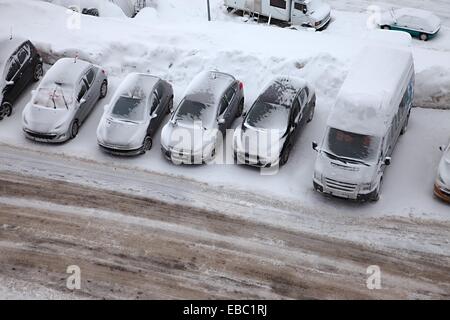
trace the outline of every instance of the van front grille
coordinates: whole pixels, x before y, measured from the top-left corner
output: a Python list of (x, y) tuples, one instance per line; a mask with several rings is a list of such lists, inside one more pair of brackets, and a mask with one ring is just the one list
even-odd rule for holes
[(326, 185), (328, 188), (346, 192), (353, 192), (356, 190), (357, 186), (357, 184), (348, 183), (326, 178)]

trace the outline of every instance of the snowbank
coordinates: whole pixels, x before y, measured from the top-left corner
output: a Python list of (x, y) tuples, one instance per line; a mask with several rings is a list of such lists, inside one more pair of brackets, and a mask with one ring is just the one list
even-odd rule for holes
[(416, 88), (414, 105), (425, 108), (445, 108), (450, 109), (450, 68), (435, 66), (416, 74)]

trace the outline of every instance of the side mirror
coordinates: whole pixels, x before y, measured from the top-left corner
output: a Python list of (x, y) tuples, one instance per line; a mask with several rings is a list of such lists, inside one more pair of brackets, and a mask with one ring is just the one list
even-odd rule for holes
[(218, 118), (218, 123), (220, 124), (224, 124), (225, 123), (225, 119), (224, 118), (220, 118), (219, 120)]
[(109, 108), (109, 106), (110, 105), (106, 104), (104, 106), (104, 112), (107, 112)]
[(150, 119), (154, 119), (158, 117), (159, 116), (155, 113), (153, 113), (150, 117)]
[(242, 117), (245, 118), (247, 114), (247, 113), (245, 110), (242, 114)]
[(6, 84), (8, 86), (12, 86), (16, 83), (13, 81), (6, 81), (5, 85)]
[(81, 98), (79, 101), (80, 105), (85, 103), (86, 101), (86, 99), (85, 98)]
[(307, 8), (304, 8), (303, 11), (304, 14), (307, 14), (308, 10), (307, 12)]
[(442, 152), (444, 152), (446, 147), (444, 145), (440, 145), (442, 146), (439, 146), (439, 150)]
[(388, 166), (391, 164), (391, 157), (386, 157), (384, 161), (384, 163), (387, 167)]
[(312, 147), (314, 151), (318, 151), (318, 143), (316, 142), (312, 142)]

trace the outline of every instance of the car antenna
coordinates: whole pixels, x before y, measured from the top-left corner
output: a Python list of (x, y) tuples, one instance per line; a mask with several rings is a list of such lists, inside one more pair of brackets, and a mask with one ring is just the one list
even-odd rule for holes
[(78, 55), (80, 54), (76, 53), (74, 60), (75, 65), (77, 63)]
[(11, 25), (10, 30), (10, 40), (13, 40), (13, 28)]

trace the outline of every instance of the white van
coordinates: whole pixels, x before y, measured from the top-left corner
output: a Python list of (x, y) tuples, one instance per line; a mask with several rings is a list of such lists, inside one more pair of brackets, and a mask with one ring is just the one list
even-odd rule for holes
[(368, 200), (377, 201), (379, 197), (385, 169), (391, 162), (391, 156), (399, 136), (406, 131), (414, 94), (414, 64), (411, 48), (402, 48), (371, 45), (363, 49), (348, 75), (338, 95), (337, 101), (329, 116), (325, 133), (321, 146), (313, 141), (313, 149), (318, 152), (313, 178), (314, 188), (320, 192), (342, 198), (357, 200)]

